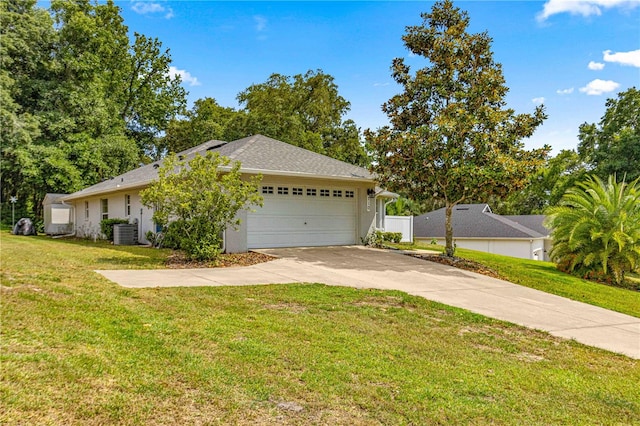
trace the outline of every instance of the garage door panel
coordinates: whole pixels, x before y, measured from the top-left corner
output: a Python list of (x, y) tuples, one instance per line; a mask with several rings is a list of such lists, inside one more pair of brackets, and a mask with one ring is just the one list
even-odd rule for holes
[(265, 195), (263, 207), (248, 214), (247, 223), (248, 248), (338, 245), (355, 244), (356, 216), (356, 204), (354, 198), (334, 197), (299, 197), (289, 196)]

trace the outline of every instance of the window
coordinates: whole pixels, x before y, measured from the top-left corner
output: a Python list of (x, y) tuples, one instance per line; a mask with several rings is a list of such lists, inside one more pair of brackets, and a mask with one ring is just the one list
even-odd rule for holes
[(333, 190), (333, 197), (342, 197), (343, 191), (341, 190)]
[(307, 196), (316, 196), (316, 189), (314, 188), (307, 188), (306, 193)]
[(303, 188), (299, 188), (293, 187), (292, 190), (292, 195), (298, 196), (302, 196), (303, 194)]
[(130, 216), (131, 214), (131, 196), (128, 194), (126, 194), (125, 197), (125, 216)]
[(323, 197), (330, 197), (330, 190), (326, 189), (321, 189), (320, 192), (320, 196)]
[(346, 190), (345, 193), (345, 198), (354, 198), (354, 191), (350, 190)]
[(278, 187), (277, 189), (277, 193), (280, 195), (288, 195), (289, 193), (289, 188), (287, 187)]
[(262, 186), (262, 194), (273, 194), (274, 192), (274, 187), (272, 186)]
[(84, 202), (85, 216), (85, 220), (89, 220), (89, 202), (87, 201)]
[(104, 220), (109, 218), (108, 211), (108, 199), (102, 199), (100, 200), (101, 210), (101, 219)]

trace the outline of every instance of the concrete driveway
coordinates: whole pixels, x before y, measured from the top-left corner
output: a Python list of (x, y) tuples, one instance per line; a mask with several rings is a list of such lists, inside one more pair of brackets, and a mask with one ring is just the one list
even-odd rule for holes
[(228, 286), (312, 282), (351, 287), (399, 290), (431, 300), (466, 309), (486, 316), (545, 331), (555, 336), (572, 339), (590, 345), (640, 359), (640, 318), (622, 314), (459, 269), (414, 258), (395, 252), (353, 246), (339, 247), (268, 249), (259, 251), (279, 258), (273, 261), (247, 267), (211, 269), (96, 271), (124, 287)]

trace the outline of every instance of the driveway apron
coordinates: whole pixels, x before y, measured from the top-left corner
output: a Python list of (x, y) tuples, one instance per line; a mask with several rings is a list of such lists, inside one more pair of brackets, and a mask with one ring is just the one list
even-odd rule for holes
[(395, 252), (353, 246), (339, 247), (267, 249), (259, 251), (279, 258), (270, 262), (244, 267), (204, 269), (154, 270), (106, 270), (97, 272), (122, 286), (131, 288), (201, 286), (229, 286), (312, 282), (338, 286), (398, 290), (434, 301), (469, 310), (486, 316), (545, 331), (553, 335), (640, 359), (640, 318), (630, 316), (456, 268), (418, 259)]

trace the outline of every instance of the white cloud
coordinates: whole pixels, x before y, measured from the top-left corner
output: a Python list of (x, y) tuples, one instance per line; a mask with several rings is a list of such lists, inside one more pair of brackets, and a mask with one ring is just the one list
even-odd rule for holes
[(634, 51), (613, 53), (609, 50), (603, 52), (603, 60), (607, 62), (611, 62), (618, 63), (622, 65), (627, 65), (640, 68), (640, 49)]
[(600, 70), (604, 69), (605, 65), (605, 64), (593, 61), (590, 61), (588, 65), (588, 69), (593, 70)]
[(255, 28), (257, 32), (261, 32), (265, 30), (267, 26), (267, 19), (262, 16), (258, 15), (257, 15), (253, 17), (255, 24)]
[(605, 93), (611, 92), (617, 89), (620, 85), (619, 83), (609, 80), (605, 80), (595, 79), (587, 84), (585, 87), (579, 89), (581, 93), (585, 93), (588, 95), (601, 95)]
[(573, 93), (574, 89), (572, 86), (571, 88), (563, 89), (559, 89), (555, 92), (558, 94), (563, 95), (567, 95)]
[(543, 97), (535, 97), (537, 98), (533, 98), (532, 101), (535, 104), (543, 104), (545, 102), (545, 98)]
[(640, 3), (636, 0), (547, 0), (542, 10), (537, 16), (538, 21), (543, 21), (553, 15), (563, 13), (569, 13), (573, 15), (579, 15), (586, 17), (594, 15), (599, 16), (602, 14), (602, 10), (615, 7), (621, 7), (632, 8), (637, 7)]
[(136, 13), (141, 14), (154, 14), (158, 13), (160, 14), (165, 13), (164, 17), (167, 19), (173, 18), (174, 14), (172, 8), (164, 6), (158, 3), (149, 2), (145, 1), (134, 1), (132, 8)]
[(180, 77), (182, 82), (189, 84), (189, 86), (200, 86), (201, 84), (196, 77), (192, 76), (189, 72), (185, 70), (181, 70), (173, 66), (170, 66), (169, 74), (173, 79), (176, 75)]

